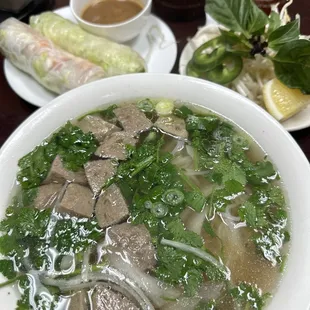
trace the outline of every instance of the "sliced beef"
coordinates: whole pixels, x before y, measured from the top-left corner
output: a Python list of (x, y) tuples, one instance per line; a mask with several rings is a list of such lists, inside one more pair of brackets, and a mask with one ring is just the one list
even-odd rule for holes
[(100, 227), (104, 228), (120, 222), (124, 220), (128, 217), (129, 213), (128, 207), (126, 201), (125, 201), (119, 188), (114, 184), (113, 184), (107, 188), (99, 198), (96, 204), (95, 211), (96, 216)]
[(92, 115), (88, 115), (79, 121), (77, 125), (82, 129), (84, 133), (92, 132), (97, 140), (100, 142), (102, 142), (106, 136), (114, 132), (120, 131), (121, 129), (113, 124), (110, 123), (103, 120), (101, 117)]
[(58, 184), (50, 183), (52, 184), (43, 185), (38, 188), (38, 192), (36, 197), (34, 201), (34, 204), (35, 208), (42, 210), (53, 206), (63, 186), (62, 184)]
[(93, 309), (96, 310), (139, 310), (139, 309), (133, 302), (123, 295), (119, 293), (107, 288), (107, 287), (100, 285), (98, 285), (95, 289), (93, 295), (92, 294)]
[(133, 225), (129, 223), (124, 223), (119, 225), (113, 226), (108, 230), (107, 235), (107, 241), (111, 243), (111, 246), (115, 247), (119, 251), (123, 251), (129, 259), (131, 263), (135, 265), (144, 271), (149, 270), (154, 268), (156, 264), (155, 253), (156, 255), (155, 249), (151, 241), (151, 237), (149, 232), (146, 227), (142, 224), (138, 225)]
[(88, 182), (94, 194), (96, 195), (100, 193), (102, 187), (109, 179), (113, 177), (116, 172), (117, 167), (116, 166), (113, 162), (112, 160), (94, 160), (96, 161), (91, 161), (87, 163), (84, 165), (86, 176), (88, 180)]
[(52, 183), (58, 183), (63, 184), (67, 181), (69, 181), (83, 185), (87, 185), (88, 184), (84, 169), (80, 169), (79, 171), (75, 172), (67, 170), (64, 166), (60, 157), (61, 156), (56, 156), (52, 164), (52, 166), (47, 177), (44, 181), (43, 183), (45, 184)]
[(92, 191), (88, 188), (71, 182), (68, 186), (59, 207), (59, 212), (67, 213), (74, 216), (83, 217), (91, 217), (93, 213), (94, 201)]
[(68, 310), (88, 310), (89, 308), (88, 296), (87, 292), (83, 290), (84, 291), (80, 291), (73, 295), (70, 300)]
[(103, 142), (97, 149), (95, 153), (95, 155), (96, 155), (102, 158), (113, 158), (119, 160), (125, 160), (127, 156), (126, 147), (126, 145), (130, 145), (134, 146), (137, 142), (137, 139), (134, 138), (126, 133), (127, 132), (121, 131), (123, 132), (117, 132), (106, 138)]
[(144, 113), (137, 108), (134, 104), (129, 104), (131, 105), (122, 106), (115, 109), (114, 112), (117, 118), (126, 132), (134, 136), (138, 134), (151, 128), (153, 124), (152, 123), (145, 115)]
[(184, 120), (175, 116), (163, 116), (158, 118), (154, 125), (162, 131), (172, 135), (175, 136), (183, 138), (188, 138), (188, 133), (186, 129), (186, 125)]

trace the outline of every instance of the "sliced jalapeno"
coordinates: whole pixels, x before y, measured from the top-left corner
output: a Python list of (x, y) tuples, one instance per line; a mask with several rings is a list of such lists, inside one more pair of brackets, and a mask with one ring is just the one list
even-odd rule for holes
[(199, 72), (196, 70), (193, 64), (193, 63), (192, 59), (187, 65), (186, 70), (186, 75), (199, 78), (200, 76)]
[(204, 71), (209, 71), (220, 65), (225, 56), (226, 51), (226, 47), (223, 43), (222, 37), (218, 37), (208, 41), (199, 47), (194, 53), (193, 57), (193, 61), (196, 67), (200, 68)]
[(242, 70), (243, 66), (243, 62), (241, 57), (240, 56), (229, 53), (227, 53), (224, 58), (222, 62), (222, 63), (212, 70), (204, 73), (203, 76), (206, 79), (219, 84), (226, 84), (232, 81), (239, 75)]

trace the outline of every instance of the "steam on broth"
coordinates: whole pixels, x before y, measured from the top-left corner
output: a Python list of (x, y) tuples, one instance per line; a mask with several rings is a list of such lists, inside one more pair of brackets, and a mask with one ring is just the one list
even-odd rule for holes
[(6, 212), (6, 217), (1, 223), (0, 251), (4, 258), (0, 262), (0, 270), (8, 280), (1, 287), (17, 283), (21, 293), (17, 309), (120, 310), (141, 310), (263, 309), (279, 283), (288, 247), (287, 209), (279, 174), (264, 152), (254, 140), (234, 124), (220, 116), (190, 104), (184, 105), (165, 99), (143, 99), (138, 101), (91, 112), (66, 124), (19, 161), (20, 170), (17, 176), (18, 190)]

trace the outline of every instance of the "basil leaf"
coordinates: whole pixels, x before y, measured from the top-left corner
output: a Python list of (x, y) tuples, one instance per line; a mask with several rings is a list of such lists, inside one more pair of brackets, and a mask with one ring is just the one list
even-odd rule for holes
[(252, 0), (208, 0), (205, 7), (206, 12), (213, 17), (216, 21), (225, 26), (231, 30), (235, 32), (240, 32), (246, 36), (249, 39), (253, 33), (263, 30), (268, 21), (266, 14), (257, 7)]
[(281, 26), (281, 24), (280, 15), (277, 13), (273, 11), (272, 11), (269, 16), (268, 18), (269, 20), (269, 25), (267, 33), (268, 34), (272, 33), (275, 30)]
[(226, 45), (226, 49), (227, 51), (239, 56), (247, 58), (251, 58), (252, 57), (250, 53), (252, 46), (248, 41), (243, 35), (238, 35), (231, 31), (228, 31), (221, 29), (220, 30), (223, 41)]
[(268, 42), (269, 47), (275, 50), (277, 50), (284, 44), (291, 41), (298, 39), (300, 34), (300, 23), (299, 19), (296, 19), (295, 21), (287, 23), (287, 24), (280, 27), (275, 30), (269, 35)]
[(280, 49), (276, 56), (272, 59), (274, 63), (275, 71), (276, 76), (282, 83), (291, 88), (297, 88), (301, 90), (304, 94), (310, 94), (310, 82), (309, 84), (310, 76), (310, 42), (307, 40), (296, 40), (289, 42), (285, 43)]
[(242, 38), (233, 32), (232, 31), (228, 31), (221, 29), (219, 29), (221, 33), (221, 36), (224, 40), (226, 44), (233, 45), (244, 42), (243, 41)]

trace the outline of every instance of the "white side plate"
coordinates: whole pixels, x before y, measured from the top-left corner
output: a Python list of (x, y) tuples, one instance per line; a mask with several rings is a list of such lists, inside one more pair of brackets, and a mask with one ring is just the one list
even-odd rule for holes
[[(300, 112), (293, 117), (281, 123), (285, 129), (291, 132), (294, 131), (300, 130), (305, 128), (310, 127), (310, 105), (308, 105), (305, 109)], [(186, 68), (187, 64), (192, 57), (195, 49), (193, 47), (190, 42), (189, 42), (182, 51), (179, 64), (179, 73), (182, 75), (186, 75)], [(214, 26), (218, 24), (211, 18), (211, 17), (207, 15), (207, 22), (206, 26), (214, 25)], [(199, 31), (203, 31), (203, 28), (202, 30)]]
[[(175, 37), (168, 25), (156, 16), (151, 15), (146, 26), (145, 27), (137, 38), (129, 42), (128, 45), (138, 52), (146, 61), (147, 65), (147, 71), (151, 73), (170, 73), (176, 60), (177, 54), (177, 46)], [(52, 100), (57, 97), (57, 95), (47, 90), (27, 74), (14, 67), (6, 58), (4, 64), (4, 73), (9, 84), (15, 93), (28, 102), (39, 107), (44, 106)], [(54, 12), (76, 23), (69, 6), (57, 10)]]

